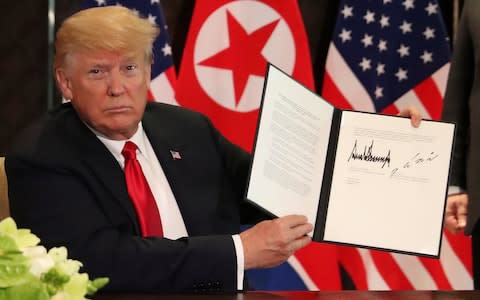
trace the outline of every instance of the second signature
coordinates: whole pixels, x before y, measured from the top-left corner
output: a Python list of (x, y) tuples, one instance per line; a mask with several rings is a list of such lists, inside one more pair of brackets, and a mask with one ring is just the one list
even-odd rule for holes
[(398, 167), (393, 169), (389, 177), (393, 177), (399, 170), (400, 169), (408, 169), (412, 167), (417, 166), (423, 165), (434, 160), (440, 155), (433, 151), (431, 151), (431, 152), (425, 155), (420, 153), (416, 153), (411, 159), (404, 163), (402, 167)]

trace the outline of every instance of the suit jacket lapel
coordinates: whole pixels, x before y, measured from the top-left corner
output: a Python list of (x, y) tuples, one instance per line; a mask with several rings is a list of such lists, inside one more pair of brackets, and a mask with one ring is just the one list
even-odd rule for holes
[[(66, 128), (66, 132), (71, 138), (76, 148), (80, 152), (79, 156), (82, 157), (87, 166), (97, 178), (98, 181), (103, 183), (106, 189), (110, 191), (113, 197), (126, 211), (129, 217), (135, 225), (137, 233), (140, 233), (140, 230), (136, 215), (135, 210), (128, 195), (124, 179), (124, 175), (123, 171), (116, 160), (109, 151), (88, 127), (77, 117), (68, 125), (75, 128)], [(99, 201), (108, 201), (105, 199), (99, 199)]]
[(198, 199), (188, 191), (185, 191), (185, 186), (183, 185), (186, 169), (184, 160), (189, 158), (175, 159), (171, 151), (177, 151), (181, 155), (190, 146), (186, 143), (187, 137), (178, 137), (175, 131), (175, 126), (169, 118), (172, 115), (166, 114), (158, 114), (159, 110), (156, 111), (155, 115), (147, 109), (142, 120), (143, 127), (145, 131), (163, 170), (171, 188), (189, 234), (190, 234), (195, 227), (195, 231), (209, 222), (199, 222), (198, 206), (198, 202), (192, 199)]

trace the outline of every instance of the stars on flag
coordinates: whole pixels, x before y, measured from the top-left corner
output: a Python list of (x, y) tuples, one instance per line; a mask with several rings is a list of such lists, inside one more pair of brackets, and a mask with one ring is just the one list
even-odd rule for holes
[(147, 18), (149, 22), (153, 25), (157, 25), (156, 22), (156, 16), (153, 15), (149, 13)]
[(172, 54), (172, 49), (171, 47), (167, 42), (162, 49), (162, 51), (165, 57), (166, 56), (171, 56)]
[(363, 39), (361, 41), (366, 49), (368, 47), (372, 45), (373, 45), (373, 36), (365, 33)]
[(365, 22), (368, 24), (375, 22), (375, 13), (371, 11), (367, 10), (367, 11), (363, 18), (364, 18)]
[(397, 49), (397, 51), (402, 59), (404, 57), (406, 56), (409, 56), (410, 54), (410, 47), (406, 46), (403, 44), (402, 44), (401, 43), (400, 48)]
[(439, 13), (438, 12), (438, 4), (436, 4), (429, 2), (428, 6), (426, 7), (425, 8), (425, 9), (427, 12), (429, 16), (435, 14)]
[(381, 26), (382, 28), (390, 26), (389, 19), (390, 21), (390, 17), (386, 16), (387, 15), (382, 15), (380, 21)]
[(347, 42), (345, 41), (350, 41), (352, 39), (351, 35), (352, 31), (350, 30), (342, 29), (342, 31), (339, 35), (342, 40), (343, 43)]
[(404, 20), (400, 26), (399, 27), (403, 34), (409, 33), (412, 32), (412, 23), (410, 23)]
[(378, 63), (376, 68), (377, 76), (379, 76), (385, 74), (385, 64), (379, 63)]
[(333, 42), (349, 67), (365, 88), (372, 100), (378, 101), (380, 109), (387, 106), (409, 90), (422, 80), (425, 73), (431, 74), (448, 61), (449, 57), (448, 39), (442, 38), (444, 30), (439, 14), (439, 8), (435, 1), (430, 0), (421, 5), (419, 0), (400, 0), (396, 1), (388, 0), (364, 1), (344, 0), (340, 9), (339, 20), (335, 29)]
[(433, 54), (430, 52), (425, 50), (422, 55), (421, 58), (424, 64), (428, 63), (433, 61)]
[(380, 39), (380, 41), (378, 43), (378, 48), (379, 52), (387, 51), (388, 50), (387, 45), (387, 41), (382, 39)]
[(359, 64), (363, 71), (367, 71), (367, 70), (371, 69), (371, 60), (368, 59), (364, 57), (360, 63), (361, 64)]
[(353, 17), (353, 8), (354, 7), (345, 5), (341, 12), (341, 13), (344, 17), (346, 19), (349, 17)]
[(427, 40), (435, 38), (435, 32), (434, 34), (435, 30), (433, 28), (427, 27), (426, 27), (424, 32), (423, 33), (423, 34)]
[(377, 86), (375, 90), (375, 98), (378, 99), (383, 97), (383, 92), (384, 88), (379, 86)]
[(415, 8), (414, 4), (414, 0), (404, 0), (402, 4), (405, 8), (406, 11), (410, 10), (408, 9), (413, 9)]
[(407, 79), (408, 78), (407, 75), (407, 70), (405, 70), (401, 68), (399, 68), (397, 72), (396, 74), (395, 72), (395, 75), (397, 78), (399, 82), (400, 82)]

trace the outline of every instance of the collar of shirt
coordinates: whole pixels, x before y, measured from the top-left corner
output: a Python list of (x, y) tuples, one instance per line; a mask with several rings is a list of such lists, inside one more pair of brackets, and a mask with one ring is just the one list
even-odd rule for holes
[(126, 140), (112, 140), (106, 137), (94, 129), (88, 126), (92, 131), (107, 148), (112, 154), (118, 162), (123, 170), (124, 166), (124, 158), (121, 152), (123, 148), (126, 141), (130, 141), (136, 144), (140, 153), (148, 158), (148, 154), (146, 146), (146, 135), (141, 122), (140, 122), (136, 132), (130, 139)]

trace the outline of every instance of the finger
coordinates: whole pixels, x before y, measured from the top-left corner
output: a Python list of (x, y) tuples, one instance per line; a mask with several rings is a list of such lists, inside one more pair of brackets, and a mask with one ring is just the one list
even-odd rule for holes
[(288, 227), (280, 226), (280, 231), (278, 231), (278, 235), (276, 235), (276, 240), (281, 240), (286, 244), (290, 243), (295, 240), (303, 237), (313, 230), (313, 225), (309, 223), (305, 223), (292, 227)]
[(292, 251), (291, 253), (292, 253), (304, 247), (310, 243), (311, 242), (311, 238), (308, 236), (304, 236), (302, 237), (297, 239), (291, 242), (289, 246)]
[(288, 228), (292, 228), (301, 225), (306, 224), (308, 221), (307, 217), (303, 215), (288, 215), (277, 219), (280, 223)]
[(458, 226), (457, 220), (452, 216), (448, 216), (450, 217), (446, 217), (445, 221), (444, 226), (447, 230), (453, 234), (456, 234), (458, 230), (457, 227), (458, 227), (457, 224)]
[(467, 219), (467, 205), (462, 203), (463, 204), (459, 204), (457, 208), (457, 229), (464, 229), (466, 225)]
[(306, 224), (303, 224), (293, 227), (291, 231), (294, 239), (299, 238), (306, 235), (311, 232), (314, 228), (312, 224), (308, 223), (304, 223)]
[(415, 114), (411, 116), (411, 123), (413, 127), (418, 128), (420, 125), (421, 121), (421, 117), (419, 113), (417, 114)]
[(306, 235), (313, 230), (313, 225), (309, 223), (306, 217), (302, 215), (290, 215), (286, 216), (281, 225), (281, 227), (285, 234), (286, 238), (289, 242), (305, 235)]
[(401, 111), (398, 115), (401, 116), (406, 117), (410, 117), (411, 123), (413, 127), (419, 127), (421, 120), (421, 114), (419, 110), (414, 106), (411, 106)]

